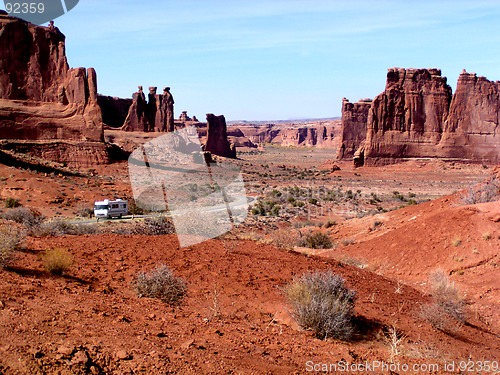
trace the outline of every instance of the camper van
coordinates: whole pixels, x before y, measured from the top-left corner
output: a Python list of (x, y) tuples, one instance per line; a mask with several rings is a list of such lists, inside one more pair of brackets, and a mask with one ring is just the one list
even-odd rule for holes
[(98, 221), (101, 218), (108, 218), (117, 217), (121, 218), (124, 215), (128, 214), (128, 202), (124, 200), (119, 199), (111, 201), (107, 199), (101, 201), (96, 201), (94, 205), (94, 214)]

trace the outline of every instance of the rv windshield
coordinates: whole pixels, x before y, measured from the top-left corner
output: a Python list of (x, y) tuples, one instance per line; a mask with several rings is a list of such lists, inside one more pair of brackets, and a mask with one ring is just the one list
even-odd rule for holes
[(105, 210), (109, 209), (109, 206), (107, 205), (95, 205), (94, 209), (97, 210)]

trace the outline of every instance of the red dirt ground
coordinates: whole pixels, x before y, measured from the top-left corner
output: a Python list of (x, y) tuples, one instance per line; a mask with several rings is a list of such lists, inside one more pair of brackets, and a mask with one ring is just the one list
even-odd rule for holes
[[(90, 236), (31, 239), (27, 250), (20, 254), (10, 270), (1, 271), (0, 296), (1, 303), (0, 318), (0, 368), (6, 373), (161, 373), (198, 373), (285, 374), (306, 372), (305, 363), (310, 360), (317, 362), (335, 362), (343, 360), (355, 363), (377, 360), (388, 361), (390, 350), (383, 333), (392, 324), (405, 336), (404, 345), (405, 355), (396, 360), (402, 363), (432, 363), (471, 358), (477, 360), (496, 359), (500, 350), (499, 340), (480, 321), (471, 320), (484, 330), (466, 326), (454, 337), (435, 330), (418, 316), (419, 307), (429, 299), (410, 286), (403, 287), (401, 294), (395, 293), (396, 283), (376, 274), (328, 260), (285, 251), (250, 241), (215, 240), (180, 250), (174, 236), (148, 236), (94, 235)], [(307, 271), (329, 269), (345, 277), (349, 286), (358, 292), (357, 310), (359, 330), (354, 342), (322, 341), (314, 338), (310, 332), (297, 330), (290, 317), (280, 288), (297, 276)], [(150, 269), (161, 263), (167, 264), (188, 283), (188, 295), (180, 307), (171, 308), (156, 300), (136, 297), (130, 285), (137, 271)], [(69, 250), (75, 258), (75, 264), (67, 277), (50, 276), (44, 271), (39, 257), (42, 250), (58, 247)], [(214, 308), (219, 309), (220, 315), (214, 317)]]
[[(328, 230), (339, 247), (314, 256), (287, 251), (254, 241), (217, 239), (180, 250), (174, 236), (90, 235), (31, 239), (8, 270), (0, 270), (0, 374), (136, 374), (200, 374), (282, 374), (307, 373), (306, 361), (334, 363), (342, 360), (357, 364), (376, 360), (404, 364), (440, 364), (439, 370), (419, 372), (442, 374), (444, 362), (500, 360), (498, 265), (500, 223), (494, 220), (500, 212), (499, 203), (468, 206), (459, 205), (457, 195), (387, 213), (343, 222)], [(290, 315), (281, 289), (296, 276), (308, 271), (330, 269), (346, 278), (348, 285), (359, 293), (356, 308), (357, 335), (352, 342), (315, 339), (311, 332), (299, 330)], [(96, 176), (72, 177), (45, 175), (0, 165), (1, 196), (19, 198), (24, 205), (38, 208), (46, 215), (72, 216), (78, 207), (102, 196), (130, 196), (125, 163), (118, 163), (98, 169)], [(388, 192), (396, 186), (417, 186), (424, 193), (426, 176), (444, 184), (429, 188), (429, 195), (479, 179), (484, 172), (477, 167), (424, 164), (409, 164), (380, 168), (342, 169), (338, 174), (351, 179), (353, 186), (373, 181)], [(430, 301), (426, 284), (428, 273), (438, 267), (445, 269), (469, 302), (469, 322), (450, 335), (437, 330), (420, 317), (420, 307)], [(163, 262), (188, 283), (188, 295), (180, 306), (172, 308), (157, 300), (137, 297), (130, 285), (137, 272), (149, 270)], [(66, 277), (51, 276), (44, 269), (40, 257), (45, 249), (66, 248), (76, 260)], [(393, 325), (402, 336), (399, 355), (391, 356), (388, 332)], [(336, 259), (356, 258), (369, 265), (364, 269), (341, 264)], [(411, 373), (399, 370), (383, 371), (379, 369), (368, 374)], [(466, 183), (459, 180), (464, 175), (468, 177)], [(374, 228), (375, 220), (383, 223)]]

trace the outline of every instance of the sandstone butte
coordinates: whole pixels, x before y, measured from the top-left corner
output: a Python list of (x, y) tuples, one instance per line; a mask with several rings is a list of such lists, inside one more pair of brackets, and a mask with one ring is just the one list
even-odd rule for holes
[(379, 165), (389, 163), (406, 158), (450, 158), (483, 163), (500, 163), (500, 129), (499, 125), (500, 97), (500, 81), (493, 82), (483, 77), (464, 71), (459, 76), (456, 90), (454, 94), (439, 69), (414, 69), (392, 68), (388, 70), (385, 90), (371, 101), (363, 100), (357, 103), (351, 103), (345, 98), (342, 103), (342, 139), (337, 158), (354, 160), (355, 165)]
[(41, 27), (0, 12), (0, 137), (3, 149), (12, 149), (45, 159), (60, 162), (73, 167), (86, 167), (109, 162), (109, 152), (104, 142), (101, 110), (97, 102), (97, 77), (94, 68), (69, 68), (65, 50), (65, 36), (55, 27)]

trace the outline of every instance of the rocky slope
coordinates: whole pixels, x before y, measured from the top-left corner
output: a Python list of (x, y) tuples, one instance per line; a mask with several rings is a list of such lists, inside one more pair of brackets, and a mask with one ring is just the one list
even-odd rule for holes
[[(344, 100), (343, 105), (342, 147), (339, 153), (340, 158), (354, 158), (356, 162), (372, 165), (388, 163), (403, 158), (428, 157), (457, 158), (475, 162), (494, 163), (500, 162), (499, 112), (500, 108), (499, 83), (464, 71), (459, 77), (456, 92), (452, 96), (452, 90), (439, 69), (412, 69), (392, 68), (388, 71), (385, 91), (376, 97), (369, 107), (368, 116), (359, 115), (361, 103), (357, 103), (358, 109)], [(361, 137), (366, 126), (366, 138)], [(345, 153), (342, 148), (350, 151)]]
[[(70, 69), (65, 54), (65, 37), (57, 28), (36, 26), (20, 19), (0, 14), (0, 101), (0, 138), (11, 140), (11, 145), (20, 141), (37, 145), (37, 152), (43, 157), (73, 166), (84, 167), (109, 161), (103, 138), (103, 127), (101, 111), (97, 103), (97, 75), (93, 68), (80, 68)], [(45, 142), (51, 145), (45, 147)], [(27, 152), (32, 152), (28, 146)]]

